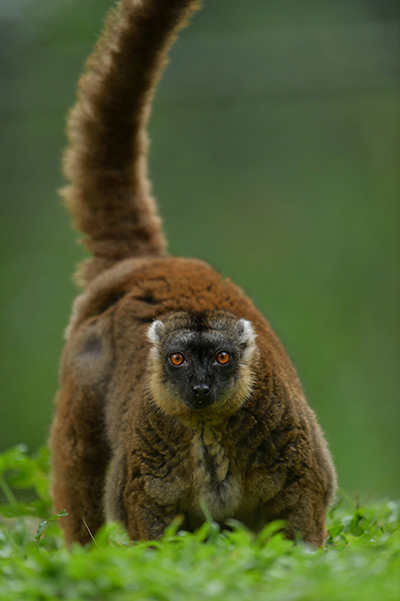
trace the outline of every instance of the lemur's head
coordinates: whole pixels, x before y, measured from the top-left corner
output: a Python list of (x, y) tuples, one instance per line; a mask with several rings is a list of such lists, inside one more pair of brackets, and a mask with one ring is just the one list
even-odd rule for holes
[(181, 312), (174, 314), (165, 321), (154, 320), (148, 331), (148, 339), (152, 343), (151, 356), (150, 390), (154, 402), (168, 414), (182, 416), (197, 412), (199, 416), (228, 415), (236, 411), (251, 392), (253, 376), (252, 366), (256, 356), (255, 332), (250, 322), (223, 311), (213, 312)]

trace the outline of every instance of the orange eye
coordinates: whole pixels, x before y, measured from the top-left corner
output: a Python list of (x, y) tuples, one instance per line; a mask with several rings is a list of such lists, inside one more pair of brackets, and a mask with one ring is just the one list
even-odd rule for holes
[(229, 353), (225, 351), (222, 351), (218, 353), (216, 357), (217, 362), (222, 365), (226, 365), (230, 360), (230, 355)]
[(182, 365), (184, 361), (184, 357), (182, 354), (178, 353), (173, 353), (175, 354), (170, 355), (169, 359), (170, 363), (174, 366), (178, 366)]

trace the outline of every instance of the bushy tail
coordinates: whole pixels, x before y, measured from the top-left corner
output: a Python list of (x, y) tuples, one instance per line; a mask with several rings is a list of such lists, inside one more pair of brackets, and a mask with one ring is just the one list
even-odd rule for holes
[(199, 6), (197, 0), (121, 0), (116, 8), (109, 13), (105, 29), (92, 56), (88, 59), (85, 70), (79, 82), (77, 102), (70, 114), (67, 130), (70, 144), (65, 156), (64, 171), (70, 183), (63, 191), (66, 202), (75, 219), (75, 226), (87, 235), (84, 242), (94, 256), (86, 266), (84, 280), (89, 280), (101, 270), (124, 258), (135, 256), (162, 255), (165, 249), (165, 241), (148, 181), (146, 160), (147, 148), (146, 128), (153, 94), (166, 62), (168, 51), (179, 29), (183, 27), (191, 13)]

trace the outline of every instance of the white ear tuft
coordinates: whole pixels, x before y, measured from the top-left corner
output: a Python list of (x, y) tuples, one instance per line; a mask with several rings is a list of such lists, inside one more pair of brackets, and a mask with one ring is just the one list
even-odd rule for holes
[(240, 343), (245, 344), (251, 344), (255, 342), (256, 334), (252, 325), (251, 322), (245, 319), (240, 319), (237, 324), (237, 330), (239, 338)]
[(159, 320), (155, 320), (148, 329), (147, 332), (147, 337), (150, 342), (155, 345), (157, 345), (160, 343), (163, 330), (165, 329), (165, 325)]
[(240, 319), (237, 324), (237, 332), (239, 336), (239, 343), (243, 346), (243, 350), (242, 359), (244, 363), (248, 363), (252, 360), (253, 354), (256, 349), (256, 345), (255, 340), (257, 335), (251, 322), (245, 319)]

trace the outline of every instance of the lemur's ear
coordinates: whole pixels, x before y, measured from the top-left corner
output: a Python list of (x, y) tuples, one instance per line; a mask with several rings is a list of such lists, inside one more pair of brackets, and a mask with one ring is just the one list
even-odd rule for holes
[(253, 326), (250, 321), (244, 319), (240, 319), (237, 324), (237, 332), (239, 336), (239, 343), (244, 344), (254, 343), (256, 336)]
[(238, 322), (236, 327), (239, 338), (239, 342), (243, 349), (242, 360), (245, 362), (249, 362), (251, 359), (256, 348), (255, 340), (257, 335), (251, 322), (245, 319), (240, 319)]
[(164, 332), (165, 326), (160, 320), (155, 320), (148, 329), (147, 332), (147, 338), (151, 343), (155, 345), (159, 345), (161, 341), (163, 330)]

